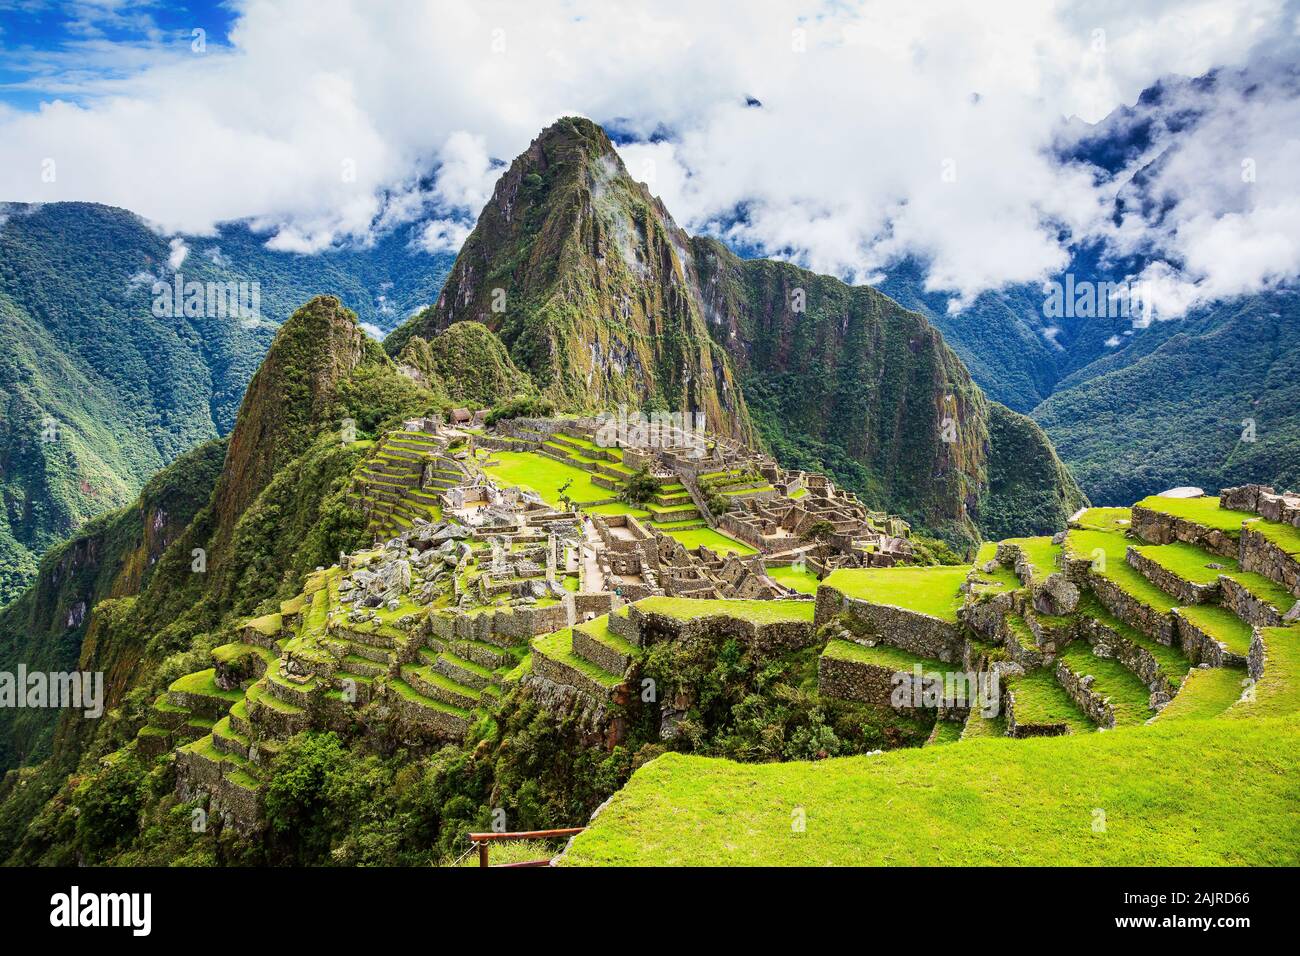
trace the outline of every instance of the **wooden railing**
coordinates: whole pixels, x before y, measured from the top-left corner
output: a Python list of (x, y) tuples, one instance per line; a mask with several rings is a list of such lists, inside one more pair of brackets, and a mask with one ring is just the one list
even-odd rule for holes
[[(493, 842), (536, 839), (552, 839), (571, 836), (582, 832), (586, 827), (575, 827), (548, 830), (470, 833), (469, 838), (472, 844), (477, 846), (479, 854), (479, 867), (490, 867), (489, 856), (490, 848)], [(497, 865), (501, 868), (512, 867), (535, 867), (550, 866), (550, 857), (544, 859)]]

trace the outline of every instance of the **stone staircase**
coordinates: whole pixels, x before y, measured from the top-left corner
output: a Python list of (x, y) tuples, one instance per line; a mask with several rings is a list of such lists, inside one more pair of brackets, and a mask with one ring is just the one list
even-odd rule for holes
[(448, 452), (445, 440), (426, 433), (397, 430), (385, 434), (371, 456), (363, 463), (356, 476), (351, 502), (369, 516), (369, 528), (376, 540), (387, 540), (413, 527), (417, 519), (433, 522), (441, 519), (438, 494), (467, 481), (467, 468)]

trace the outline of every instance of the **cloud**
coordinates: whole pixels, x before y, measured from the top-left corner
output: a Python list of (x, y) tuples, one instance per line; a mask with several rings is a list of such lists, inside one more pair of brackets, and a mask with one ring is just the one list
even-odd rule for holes
[[(616, 4), (559, 0), (391, 5), (245, 0), (224, 44), (201, 56), (96, 50), (90, 69), (75, 76), (37, 64), (30, 81), (59, 95), (32, 113), (0, 109), (0, 198), (33, 201), (87, 199), (129, 207), (174, 233), (209, 234), (218, 221), (249, 218), (274, 248), (308, 255), (341, 242), (371, 242), (375, 229), (419, 220), (415, 246), (438, 253), (459, 248), (500, 171), (548, 122), (577, 112), (619, 129), (620, 150), (633, 176), (647, 181), (683, 226), (861, 282), (877, 276), (903, 255), (928, 261), (930, 288), (954, 291), (958, 308), (986, 289), (1040, 279), (1062, 269), (1077, 238), (1095, 235), (1118, 247), (1162, 244), (1186, 280), (1212, 291), (1254, 287), (1293, 267), (1286, 198), (1297, 192), (1273, 164), (1286, 150), (1260, 151), (1259, 198), (1243, 206), (1232, 191), (1195, 183), (1195, 165), (1215, 150), (1211, 137), (1167, 171), (1169, 190), (1189, 216), (1184, 224), (1109, 223), (1110, 204), (1124, 183), (1052, 152), (1067, 116), (1096, 122), (1163, 76), (1237, 67), (1294, 42), (1294, 9), (1282, 0), (1106, 0), (1091, 3), (1033, 0), (986, 6), (952, 0), (923, 4), (751, 0), (742, 19), (726, 8), (685, 0)], [(42, 159), (57, 158), (57, 181), (40, 178)]]
[(169, 251), (168, 264), (172, 271), (179, 270), (188, 255), (190, 250), (182, 237), (174, 237), (169, 242)]

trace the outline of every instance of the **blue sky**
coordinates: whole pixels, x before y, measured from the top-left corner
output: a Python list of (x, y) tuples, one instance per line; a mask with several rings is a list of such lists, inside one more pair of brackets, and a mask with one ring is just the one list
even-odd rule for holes
[[(835, 0), (744, 0), (742, 18), (731, 4), (678, 0), (237, 0), (163, 4), (141, 0), (0, 1), (0, 202), (94, 201), (131, 209), (168, 233), (209, 234), (216, 223), (247, 219), (273, 249), (309, 254), (418, 220), (428, 251), (456, 252), (507, 163), (548, 124), (575, 113), (608, 125), (627, 169), (661, 198), (679, 225), (751, 252), (781, 256), (852, 282), (871, 282), (905, 257), (926, 263), (929, 289), (950, 292), (960, 308), (985, 291), (1054, 278), (1085, 242), (1113, 257), (1160, 257), (1147, 281), (1163, 283), (1171, 309), (1276, 285), (1300, 270), (1300, 0)], [(1102, 169), (1071, 144), (1160, 81), (1170, 92), (1154, 127)], [(1140, 170), (1153, 203), (1116, 204)], [(1213, 72), (1221, 81), (1200, 92), (1185, 79)], [(193, 29), (206, 30), (206, 51), (192, 52)]]
[(57, 99), (83, 101), (93, 94), (101, 81), (129, 76), (169, 55), (192, 54), (194, 29), (202, 29), (208, 48), (224, 47), (236, 15), (232, 4), (218, 0), (190, 0), (186, 2), (158, 2), (147, 0), (0, 0), (0, 101), (17, 110), (36, 110), (42, 101)]

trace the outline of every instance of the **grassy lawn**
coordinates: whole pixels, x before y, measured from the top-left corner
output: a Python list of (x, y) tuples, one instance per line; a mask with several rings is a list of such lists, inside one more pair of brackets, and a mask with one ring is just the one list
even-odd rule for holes
[(691, 620), (707, 616), (728, 616), (758, 624), (782, 622), (812, 622), (816, 603), (809, 601), (781, 600), (730, 600), (678, 598), (656, 596), (642, 599), (634, 605), (644, 613), (654, 613), (681, 620)]
[(1202, 668), (1198, 667), (1191, 670), (1175, 698), (1159, 712), (1157, 720), (1161, 722), (1175, 720), (1212, 718), (1219, 716), (1238, 700), (1242, 693), (1246, 674), (1242, 668)]
[(757, 553), (756, 549), (710, 528), (704, 527), (691, 530), (665, 530), (666, 534), (678, 541), (689, 550), (704, 545), (723, 557), (733, 554), (748, 555)]
[[(1139, 546), (1134, 549), (1141, 555), (1151, 560), (1183, 580), (1204, 585), (1216, 583), (1220, 574), (1238, 570), (1239, 566), (1236, 560), (1218, 556), (1185, 542), (1175, 542), (1164, 545)], [(1212, 564), (1220, 565), (1218, 569), (1208, 567)]]
[(558, 489), (572, 478), (572, 482), (567, 491), (568, 496), (576, 503), (605, 501), (616, 496), (614, 492), (596, 485), (591, 481), (591, 473), (536, 453), (498, 451), (488, 460), (499, 463), (486, 468), (486, 473), (500, 484), (530, 489), (538, 493), (546, 503), (554, 507), (560, 506)]
[(778, 583), (802, 593), (815, 594), (819, 583), (815, 573), (807, 569), (797, 570), (791, 566), (781, 566), (767, 568), (767, 575)]
[(955, 665), (946, 664), (942, 662), (921, 657), (888, 645), (882, 644), (870, 647), (849, 641), (834, 639), (827, 644), (822, 656), (833, 659), (884, 667), (904, 672), (911, 673), (916, 664), (920, 664), (926, 674), (937, 673), (941, 675), (951, 671)]
[(567, 628), (550, 634), (534, 638), (531, 643), (532, 653), (566, 664), (607, 687), (613, 687), (621, 682), (623, 676), (610, 673), (573, 653), (571, 630)]
[(1194, 625), (1227, 647), (1229, 651), (1242, 656), (1246, 655), (1249, 649), (1253, 630), (1231, 611), (1226, 608), (1215, 605), (1192, 605), (1179, 608), (1179, 614), (1185, 617)]
[(1126, 562), (1126, 548), (1135, 542), (1118, 532), (1110, 532), (1079, 530), (1071, 530), (1067, 533), (1066, 544), (1067, 552), (1073, 557), (1093, 560), (1096, 567), (1098, 552), (1104, 554), (1104, 570), (1099, 571), (1100, 575), (1113, 583), (1126, 593), (1162, 613), (1169, 612), (1175, 605), (1173, 598), (1144, 577)]
[(1284, 523), (1258, 519), (1251, 523), (1252, 530), (1256, 531), (1285, 553), (1292, 556), (1300, 555), (1300, 528)]
[(953, 566), (844, 569), (833, 572), (823, 581), (824, 585), (834, 588), (849, 597), (875, 604), (894, 606), (955, 623), (963, 599), (959, 590), (971, 566)]
[(1282, 628), (1263, 628), (1261, 632), (1265, 648), (1264, 674), (1247, 693), (1246, 698), (1233, 705), (1229, 716), (1294, 717), (1300, 710), (1300, 624)]
[(1255, 597), (1269, 604), (1279, 611), (1285, 613), (1296, 601), (1287, 589), (1256, 572), (1237, 571), (1235, 572), (1224, 572), (1226, 576), (1238, 583)]
[(1076, 522), (1081, 528), (1101, 531), (1119, 530), (1128, 527), (1131, 522), (1131, 508), (1109, 507), (1093, 507), (1085, 510)]
[(1087, 645), (1076, 641), (1061, 652), (1058, 658), (1079, 676), (1090, 675), (1094, 677), (1093, 691), (1109, 700), (1115, 714), (1117, 726), (1141, 723), (1153, 716), (1155, 712), (1149, 705), (1150, 692), (1138, 677), (1116, 660), (1095, 656)]
[[(1300, 719), (1215, 721), (1183, 720), (1098, 733), (1022, 740), (966, 738), (956, 745), (812, 762), (748, 764), (668, 753), (642, 767), (574, 844), (565, 865), (1295, 865), (1300, 862), (1300, 808), (1296, 781), (1300, 772)], [(799, 810), (807, 823), (803, 833), (791, 826)], [(1105, 829), (1094, 830), (1097, 809), (1105, 813)]]
[(1222, 530), (1235, 536), (1239, 535), (1243, 521), (1258, 518), (1252, 513), (1219, 508), (1219, 498), (1211, 496), (1184, 499), (1150, 496), (1138, 502), (1135, 506), (1185, 519), (1207, 528)]
[(1053, 544), (1050, 536), (1007, 539), (1004, 543), (1017, 546), (1032, 569), (1031, 578), (1033, 582), (1043, 581), (1058, 569), (1057, 560), (1062, 551), (1062, 546)]
[(1009, 682), (1015, 694), (1015, 712), (1017, 724), (1049, 724), (1064, 723), (1074, 734), (1087, 734), (1096, 730), (1095, 726), (1082, 712), (1056, 680), (1053, 668), (1044, 667), (1031, 671)]
[(242, 690), (225, 690), (216, 685), (214, 667), (177, 678), (169, 687), (169, 691), (180, 692), (218, 698), (232, 702), (243, 698), (244, 694)]

